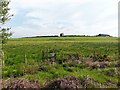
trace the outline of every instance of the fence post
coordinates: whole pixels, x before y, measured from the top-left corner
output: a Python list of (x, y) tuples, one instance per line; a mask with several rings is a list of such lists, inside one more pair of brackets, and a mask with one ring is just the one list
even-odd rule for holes
[(46, 58), (48, 62), (49, 60), (49, 53), (50, 49), (48, 48), (46, 52)]
[(2, 67), (4, 67), (4, 51), (1, 51), (2, 55), (1, 53), (2, 59)]
[(53, 56), (53, 65), (56, 61), (56, 53), (57, 52), (53, 51), (54, 55)]
[(27, 63), (27, 61), (26, 52), (24, 52), (24, 59), (26, 65)]

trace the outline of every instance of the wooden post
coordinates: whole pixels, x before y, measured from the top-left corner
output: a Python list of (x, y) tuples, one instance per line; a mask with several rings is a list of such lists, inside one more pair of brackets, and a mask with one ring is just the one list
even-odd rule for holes
[(46, 52), (46, 58), (48, 62), (49, 59), (49, 49), (50, 51), (49, 47)]
[(2, 40), (0, 44), (1, 44), (1, 56), (0, 54), (1, 58), (1, 62), (3, 62), (1, 64), (3, 68), (4, 64), (4, 56), (3, 45)]
[(53, 57), (53, 65), (55, 63), (56, 59), (56, 54), (54, 50), (53, 53), (54, 54)]
[(24, 54), (24, 59), (26, 65), (27, 63), (26, 51)]
[(2, 49), (1, 53), (2, 59), (2, 67), (4, 67), (4, 53)]

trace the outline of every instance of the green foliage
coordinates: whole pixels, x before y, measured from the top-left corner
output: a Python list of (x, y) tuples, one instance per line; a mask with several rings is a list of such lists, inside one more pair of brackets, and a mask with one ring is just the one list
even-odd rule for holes
[(8, 39), (12, 34), (13, 33), (9, 32), (9, 29), (11, 28), (3, 28), (0, 30), (0, 34), (2, 34), (0, 37), (2, 41), (2, 44), (5, 44)]
[(8, 11), (11, 9), (9, 8), (8, 7), (10, 1), (6, 0), (1, 0), (0, 3), (0, 23), (4, 24), (7, 20), (9, 20), (8, 16), (9, 17)]
[[(9, 18), (14, 15), (10, 15), (9, 12), (10, 8), (8, 6), (10, 2), (9, 0), (1, 0), (0, 3), (0, 24), (3, 25), (12, 18)], [(6, 42), (8, 39), (12, 34), (13, 33), (9, 32), (9, 29), (11, 28), (3, 28), (1, 25), (0, 27), (0, 37), (2, 41), (2, 44), (6, 43)]]

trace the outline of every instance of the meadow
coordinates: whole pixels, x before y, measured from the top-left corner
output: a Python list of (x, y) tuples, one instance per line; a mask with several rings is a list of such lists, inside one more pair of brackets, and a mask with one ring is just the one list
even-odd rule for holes
[[(43, 87), (46, 82), (49, 82), (57, 78), (62, 78), (70, 75), (75, 76), (83, 80), (86, 76), (93, 79), (99, 83), (101, 83), (106, 87), (116, 87), (118, 80), (118, 74), (116, 69), (114, 68), (117, 68), (118, 56), (118, 39), (115, 37), (42, 37), (40, 38), (11, 38), (8, 42), (8, 43), (4, 45), (3, 49), (5, 54), (4, 59), (5, 63), (2, 71), (2, 75), (4, 79), (6, 79), (12, 77), (16, 77), (14, 78), (21, 77), (25, 77), (23, 78), (38, 80)], [(110, 84), (107, 85), (108, 81)], [(93, 86), (96, 87), (98, 86)]]

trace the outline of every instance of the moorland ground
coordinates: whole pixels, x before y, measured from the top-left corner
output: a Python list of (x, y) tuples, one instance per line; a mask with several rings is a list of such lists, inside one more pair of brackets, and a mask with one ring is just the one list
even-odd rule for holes
[[(118, 64), (118, 39), (115, 37), (43, 37), (39, 38), (13, 38), (8, 41), (8, 43), (3, 46), (4, 54), (4, 65), (2, 71), (2, 75), (4, 80), (5, 79), (12, 77), (16, 78), (21, 77), (25, 78), (30, 79), (38, 80), (42, 86), (44, 86), (46, 82), (50, 82), (53, 80), (58, 78), (62, 78), (68, 76), (74, 76), (83, 79), (87, 76), (88, 77), (99, 83), (101, 83), (107, 87), (116, 87), (118, 80), (118, 76), (117, 69), (119, 65)], [(97, 86), (93, 86), (95, 87), (99, 87), (99, 85)]]

